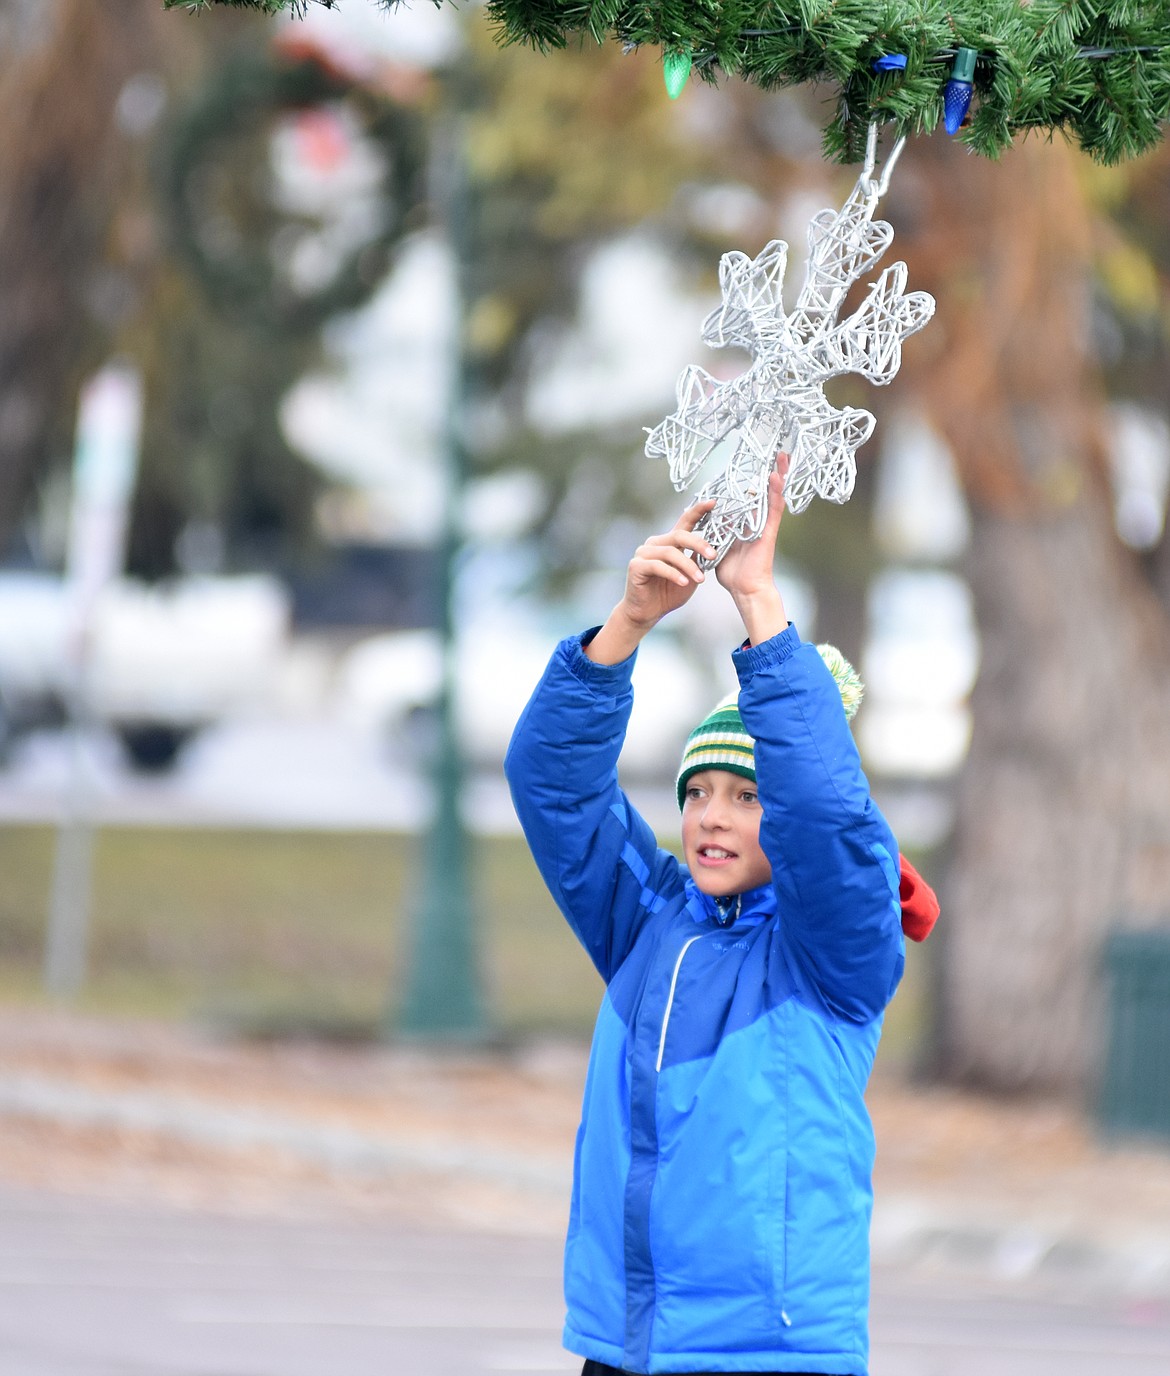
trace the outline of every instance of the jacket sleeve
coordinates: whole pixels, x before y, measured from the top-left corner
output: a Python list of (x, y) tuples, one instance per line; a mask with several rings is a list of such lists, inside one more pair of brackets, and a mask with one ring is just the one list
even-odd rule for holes
[(505, 771), (517, 813), (535, 861), (556, 903), (607, 983), (629, 951), (643, 924), (682, 885), (677, 858), (658, 848), (653, 832), (624, 796), (617, 782), (617, 763), (632, 705), (631, 676), (636, 655), (613, 667), (596, 664), (582, 653), (589, 633), (561, 642), (515, 728), (505, 759)]
[(783, 937), (798, 968), (834, 1014), (858, 1022), (878, 1016), (892, 996), (903, 971), (904, 951), (900, 919), (898, 848), (884, 818), (872, 799), (835, 681), (813, 645), (803, 643), (792, 625), (776, 637), (734, 653), (741, 686), (738, 705), (746, 728), (755, 740), (757, 784), (763, 812), (759, 839), (772, 867)]

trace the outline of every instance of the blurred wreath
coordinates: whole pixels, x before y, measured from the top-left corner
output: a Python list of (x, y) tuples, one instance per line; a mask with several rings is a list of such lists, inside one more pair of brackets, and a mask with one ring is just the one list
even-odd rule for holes
[(327, 63), (318, 53), (276, 50), (237, 52), (228, 57), (171, 126), (161, 148), (160, 187), (173, 245), (194, 275), (213, 307), (226, 317), (298, 335), (311, 333), (334, 315), (361, 306), (384, 278), (399, 240), (425, 213), (426, 132), (421, 110), (396, 101)]

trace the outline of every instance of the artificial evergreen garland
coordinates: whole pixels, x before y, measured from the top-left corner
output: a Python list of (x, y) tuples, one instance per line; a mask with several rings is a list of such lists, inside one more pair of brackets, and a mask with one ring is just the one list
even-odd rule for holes
[[(555, 49), (582, 35), (660, 48), (665, 60), (691, 68), (707, 81), (733, 74), (767, 89), (809, 83), (831, 83), (840, 93), (825, 134), (825, 155), (840, 162), (860, 159), (869, 122), (893, 123), (901, 133), (932, 132), (944, 116), (944, 104), (958, 88), (964, 102), (973, 93), (970, 117), (958, 135), (976, 152), (995, 158), (1024, 130), (1062, 131), (1101, 163), (1114, 163), (1146, 151), (1159, 141), (1170, 116), (1170, 6), (1165, 1), (1085, 3), (1080, 0), (976, 0), (951, 5), (934, 0), (898, 4), (890, 0), (610, 0), (486, 0), (502, 40)], [(166, 0), (168, 7), (228, 4), (265, 11), (303, 13), (310, 0)], [(389, 11), (401, 0), (371, 0)], [(313, 0), (330, 9), (339, 0)]]

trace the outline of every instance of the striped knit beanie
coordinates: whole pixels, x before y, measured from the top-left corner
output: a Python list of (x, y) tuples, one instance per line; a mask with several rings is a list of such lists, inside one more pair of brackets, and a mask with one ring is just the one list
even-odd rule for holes
[[(745, 729), (737, 706), (737, 694), (730, 694), (691, 733), (686, 742), (676, 784), (676, 794), (680, 811), (684, 805), (686, 785), (691, 776), (704, 770), (713, 769), (728, 771), (755, 782), (754, 741)], [(852, 665), (835, 646), (824, 644), (816, 647), (837, 683), (847, 718), (851, 720), (860, 705), (864, 692), (864, 686)]]
[(737, 695), (732, 694), (721, 702), (691, 733), (687, 739), (677, 780), (676, 790), (679, 807), (683, 807), (687, 782), (694, 773), (709, 769), (716, 769), (733, 772), (755, 783), (754, 741), (744, 728), (737, 704)]

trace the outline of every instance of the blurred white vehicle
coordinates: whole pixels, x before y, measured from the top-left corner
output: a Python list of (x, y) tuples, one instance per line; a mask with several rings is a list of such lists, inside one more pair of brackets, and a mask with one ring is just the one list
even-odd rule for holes
[[(460, 636), (456, 691), (458, 726), (469, 761), (479, 766), (499, 767), (516, 722), (544, 669), (557, 640), (519, 615), (475, 622)], [(384, 731), (393, 742), (409, 750), (411, 737), (425, 721), (435, 701), (441, 677), (441, 650), (437, 635), (429, 630), (372, 635), (351, 649), (340, 663), (336, 687), (341, 710), (355, 722)], [(622, 759), (623, 773), (650, 779), (673, 777), (687, 732), (713, 707), (715, 693), (709, 676), (668, 636), (660, 633), (642, 644), (635, 673), (635, 702)]]
[(60, 716), (67, 689), (67, 646), (69, 623), (69, 608), (61, 579), (52, 575), (29, 572), (7, 572), (0, 575), (0, 696), (11, 728)]
[[(203, 727), (257, 703), (267, 691), (287, 639), (290, 611), (286, 592), (275, 578), (253, 576), (186, 579), (163, 585), (148, 585), (124, 578), (108, 585), (99, 598), (92, 618), (88, 680), (89, 710), (120, 736), (134, 765), (151, 770), (169, 767), (184, 742)], [(0, 702), (5, 710), (0, 737), (38, 725), (61, 720), (69, 697), (72, 621), (69, 587), (57, 576), (33, 573), (0, 573)]]

